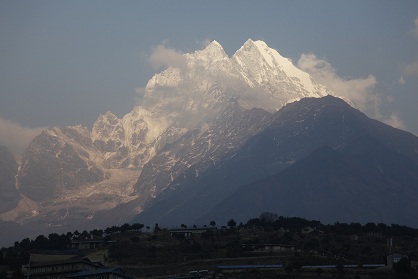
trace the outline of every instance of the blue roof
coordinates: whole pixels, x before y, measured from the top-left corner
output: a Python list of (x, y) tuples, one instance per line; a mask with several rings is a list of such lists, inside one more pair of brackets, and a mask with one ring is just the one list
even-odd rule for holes
[(116, 274), (123, 277), (127, 278), (131, 278), (127, 276), (126, 276), (120, 267), (114, 267), (112, 268), (103, 268), (95, 270), (87, 270), (78, 272), (70, 275), (69, 278), (78, 277), (88, 276), (92, 275), (109, 274)]
[(269, 268), (281, 268), (284, 266), (280, 264), (275, 265), (269, 264), (265, 264), (267, 265), (239, 265), (221, 266), (216, 267), (219, 269), (252, 269)]

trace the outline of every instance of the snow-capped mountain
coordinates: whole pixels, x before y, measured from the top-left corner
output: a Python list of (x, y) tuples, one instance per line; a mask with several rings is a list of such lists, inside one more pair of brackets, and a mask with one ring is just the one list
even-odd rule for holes
[[(231, 109), (240, 110), (262, 109), (268, 112), (257, 111), (257, 114), (273, 113), (288, 103), (306, 97), (318, 97), (334, 94), (323, 86), (317, 83), (306, 73), (295, 67), (290, 60), (282, 56), (275, 50), (268, 47), (265, 42), (249, 40), (229, 58), (218, 42), (213, 41), (202, 50), (184, 54), (180, 62), (156, 74), (148, 81), (142, 102), (121, 118), (109, 112), (99, 116), (91, 131), (84, 126), (52, 127), (34, 139), (20, 160), (16, 181), (16, 188), (22, 195), (21, 203), (10, 212), (0, 215), (1, 220), (12, 220), (24, 223), (37, 219), (57, 225), (74, 220), (92, 220), (96, 212), (113, 208), (119, 204), (138, 199), (141, 205), (137, 210), (141, 211), (148, 198), (159, 193), (165, 186), (156, 191), (155, 177), (140, 187), (134, 185), (145, 163), (157, 161), (164, 156), (161, 152), (164, 147), (181, 139), (185, 145), (192, 144), (182, 137), (188, 133), (199, 133), (206, 136), (208, 141), (203, 144), (207, 151), (197, 150), (189, 150), (188, 155), (196, 157), (196, 163), (208, 152), (217, 157), (221, 157), (228, 148), (232, 149), (243, 142), (244, 138), (256, 133), (263, 123), (260, 118), (259, 126), (249, 122), (236, 134), (225, 134), (225, 138), (230, 135), (223, 147), (217, 151), (211, 149), (210, 137), (217, 132), (216, 123), (221, 123), (220, 115), (227, 116)], [(176, 173), (175, 168), (182, 170), (185, 166), (177, 162), (171, 165), (164, 163), (167, 173)], [(240, 112), (251, 119), (253, 112)], [(252, 129), (245, 133), (241, 133), (246, 129)], [(171, 174), (163, 179), (171, 178)], [(182, 154), (175, 154), (176, 158)]]

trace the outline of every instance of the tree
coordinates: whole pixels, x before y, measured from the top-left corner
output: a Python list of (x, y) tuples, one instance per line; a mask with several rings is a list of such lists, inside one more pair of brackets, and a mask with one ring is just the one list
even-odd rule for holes
[(213, 220), (211, 221), (210, 222), (210, 226), (215, 227), (216, 226), (216, 222)]
[(93, 229), (94, 230), (90, 231), (90, 234), (94, 237), (96, 237), (101, 238), (103, 234), (103, 230)]
[(275, 221), (279, 218), (277, 214), (269, 212), (264, 212), (260, 215), (259, 219), (264, 220), (266, 221), (264, 222), (268, 222), (270, 223)]
[(230, 219), (227, 224), (230, 229), (234, 229), (236, 227), (236, 223), (235, 220), (231, 219)]
[(181, 228), (185, 228), (183, 229), (187, 228), (187, 225), (183, 224), (181, 224)]
[(46, 249), (48, 244), (48, 237), (47, 239), (44, 235), (41, 235), (37, 236), (33, 243), (33, 247), (36, 249)]
[(156, 233), (161, 230), (158, 224), (159, 223), (155, 223), (154, 229), (154, 233)]
[(85, 229), (80, 235), (81, 238), (84, 239), (90, 239), (90, 236), (89, 231), (88, 233)]
[(130, 226), (129, 223), (125, 223), (120, 227), (120, 231), (123, 232), (130, 230)]
[(139, 223), (135, 223), (131, 225), (131, 229), (133, 230), (140, 231), (144, 226), (144, 224)]

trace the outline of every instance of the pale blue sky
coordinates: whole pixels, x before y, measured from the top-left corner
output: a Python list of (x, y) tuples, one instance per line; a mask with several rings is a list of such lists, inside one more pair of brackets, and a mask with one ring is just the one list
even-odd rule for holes
[(154, 47), (163, 43), (168, 47), (184, 52), (200, 49), (205, 40), (218, 40), (230, 56), (249, 38), (264, 40), (267, 44), (296, 63), (302, 54), (310, 53), (330, 64), (338, 78), (345, 80), (365, 79), (371, 74), (376, 80), (376, 85), (371, 89), (381, 102), (381, 113), (386, 117), (397, 114), (405, 129), (418, 135), (418, 0), (392, 1), (377, 0), (373, 1), (231, 1), (91, 1), (85, 0), (65, 1), (53, 0), (41, 1), (0, 0), (0, 145), (9, 143), (16, 136), (24, 137), (25, 133), (29, 135), (33, 128), (55, 125), (71, 125), (80, 124), (90, 127), (99, 114), (110, 110), (120, 117), (131, 110), (137, 98), (135, 88), (143, 87), (155, 71), (147, 61)]

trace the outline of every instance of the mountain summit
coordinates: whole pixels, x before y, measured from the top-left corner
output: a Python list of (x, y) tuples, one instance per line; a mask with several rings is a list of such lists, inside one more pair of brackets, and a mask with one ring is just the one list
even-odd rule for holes
[[(274, 111), (291, 101), (299, 100), (304, 97), (320, 97), (333, 93), (317, 83), (306, 73), (295, 67), (290, 60), (280, 55), (276, 50), (269, 48), (265, 42), (248, 39), (240, 49), (230, 58), (226, 54), (220, 44), (214, 40), (205, 49), (183, 55), (184, 61), (175, 67), (170, 67), (151, 78), (145, 89), (145, 94), (142, 106), (166, 110), (167, 102), (161, 102), (161, 99), (181, 103), (186, 111), (194, 110), (205, 111), (205, 107), (211, 107), (214, 103), (232, 98), (237, 99), (248, 108), (259, 107), (270, 111)], [(216, 91), (212, 92), (215, 85)], [(212, 99), (208, 94), (212, 93)]]

